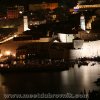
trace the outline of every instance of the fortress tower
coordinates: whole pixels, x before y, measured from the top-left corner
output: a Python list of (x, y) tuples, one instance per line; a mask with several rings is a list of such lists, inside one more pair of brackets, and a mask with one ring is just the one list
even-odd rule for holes
[(23, 16), (24, 26), (24, 31), (30, 30), (28, 27), (28, 17), (27, 16)]
[(85, 24), (85, 16), (82, 14), (80, 17), (80, 26), (82, 30), (85, 30), (86, 29)]

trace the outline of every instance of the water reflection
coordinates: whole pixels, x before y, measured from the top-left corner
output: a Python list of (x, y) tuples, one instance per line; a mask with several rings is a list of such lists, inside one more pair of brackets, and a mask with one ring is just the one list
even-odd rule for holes
[(65, 71), (61, 72), (62, 78), (62, 84), (65, 85), (66, 90), (67, 90), (69, 86), (70, 90), (70, 91), (76, 93), (80, 91), (83, 91), (85, 89), (88, 93), (89, 90), (98, 89), (98, 88), (94, 83), (95, 80), (99, 77), (100, 73), (100, 65), (96, 64), (98, 65), (92, 66), (81, 66), (79, 69), (77, 65), (75, 65), (75, 67), (68, 70), (70, 71)]
[(4, 99), (3, 94), (8, 93), (7, 90), (6, 86), (2, 83), (4, 83), (4, 78), (0, 73), (0, 98), (1, 100), (5, 100), (5, 97)]
[(77, 64), (75, 64), (74, 68), (70, 68), (70, 69), (66, 71), (56, 72), (44, 72), (38, 73), (40, 72), (34, 73), (12, 73), (0, 75), (0, 94), (9, 93), (41, 93), (69, 93), (67, 92), (74, 93), (79, 93), (85, 89), (87, 91), (95, 89), (100, 89), (94, 83), (99, 76), (100, 74), (100, 65), (98, 64), (97, 64), (93, 66), (90, 65), (86, 66), (81, 66), (79, 69)]

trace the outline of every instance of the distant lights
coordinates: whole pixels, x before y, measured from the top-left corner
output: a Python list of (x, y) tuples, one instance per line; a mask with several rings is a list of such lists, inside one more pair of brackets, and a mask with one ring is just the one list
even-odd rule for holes
[(15, 37), (17, 37), (16, 33), (14, 36)]
[(16, 34), (12, 36), (7, 38), (8, 39), (6, 39), (2, 41), (0, 41), (0, 43), (3, 43), (13, 39), (15, 37), (17, 37), (17, 34)]
[(74, 12), (78, 12), (79, 9), (74, 9)]
[(16, 54), (9, 50), (5, 51), (4, 54), (6, 56), (10, 56), (10, 55), (14, 57), (16, 57)]
[(88, 5), (82, 5), (78, 4), (73, 8), (76, 9), (80, 9), (93, 8), (100, 8), (100, 4)]
[(23, 12), (24, 11), (19, 11), (19, 14), (22, 14)]
[(32, 11), (30, 14), (33, 15)]

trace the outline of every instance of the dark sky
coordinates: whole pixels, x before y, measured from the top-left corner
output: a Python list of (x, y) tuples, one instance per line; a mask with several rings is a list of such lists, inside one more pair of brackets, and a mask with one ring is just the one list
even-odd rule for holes
[(47, 2), (56, 2), (60, 0), (0, 0), (0, 3), (3, 4), (9, 4), (7, 5), (12, 4), (25, 4), (33, 2), (34, 3)]
[[(24, 4), (33, 3), (31, 2), (35, 3), (48, 2), (59, 2), (60, 1), (60, 2), (64, 1), (72, 3), (76, 1), (80, 1), (82, 0), (0, 0), (0, 5), (9, 5), (13, 4), (11, 5), (16, 4)], [(84, 0), (88, 2), (100, 3), (100, 0)]]
[[(29, 3), (35, 3), (48, 2), (58, 2), (60, 0), (0, 0), (0, 12), (6, 12), (6, 7), (17, 5), (24, 5), (26, 8), (27, 9)], [(64, 0), (62, 0), (62, 1), (63, 1)]]
[(48, 2), (58, 2), (60, 0), (0, 0), (0, 8), (7, 6), (12, 6), (17, 4), (20, 5), (25, 5), (26, 6), (30, 3), (35, 3)]
[(58, 1), (63, 2), (64, 1), (68, 3), (69, 6), (69, 3), (72, 4), (76, 1), (78, 0), (0, 0), (0, 4), (1, 6), (6, 5), (13, 5), (18, 4), (23, 5), (21, 4), (26, 5), (30, 3), (35, 3), (48, 2), (60, 2)]
[[(24, 9), (27, 9), (28, 8), (28, 4), (32, 3), (36, 3), (47, 2), (62, 2), (69, 7), (73, 7), (73, 5), (75, 5), (77, 0), (0, 0), (0, 11), (4, 11), (5, 12), (6, 11), (6, 7), (10, 6), (19, 5), (23, 5), (27, 8)], [(66, 2), (63, 2), (64, 1)]]

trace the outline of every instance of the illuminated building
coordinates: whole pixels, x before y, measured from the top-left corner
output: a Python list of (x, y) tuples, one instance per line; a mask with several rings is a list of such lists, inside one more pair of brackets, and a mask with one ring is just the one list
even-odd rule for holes
[(61, 42), (64, 43), (72, 43), (74, 38), (74, 35), (72, 34), (70, 34), (58, 33), (58, 37), (59, 37)]
[(78, 3), (74, 8), (74, 10), (78, 10), (85, 9), (93, 9), (100, 8), (100, 4), (87, 5), (81, 5)]
[(27, 64), (31, 63), (29, 64), (36, 63), (34, 64), (38, 63), (42, 63), (39, 61), (46, 61), (50, 59), (54, 60), (54, 59), (58, 60), (57, 59), (61, 60), (62, 59), (69, 59), (69, 52), (68, 54), (69, 50), (67, 49), (71, 49), (73, 48), (73, 44), (71, 43), (66, 44), (64, 43), (57, 43), (41, 42), (35, 42), (37, 43), (33, 42), (35, 43), (31, 43), (25, 44), (23, 45), (18, 47), (16, 50), (17, 61), (19, 61), (16, 63), (26, 64), (27, 62)]
[(7, 9), (7, 18), (10, 19), (18, 18), (19, 17), (19, 13), (17, 8), (11, 7)]
[(28, 17), (27, 16), (23, 16), (24, 24), (24, 31), (25, 31), (29, 30), (28, 25)]
[(8, 19), (12, 19), (17, 18), (24, 13), (24, 6), (17, 6), (17, 5), (13, 7), (8, 7), (7, 10), (7, 17)]
[(29, 4), (29, 10), (36, 11), (37, 10), (44, 9), (48, 9), (52, 10), (58, 7), (58, 3), (45, 3), (45, 2), (41, 4)]

